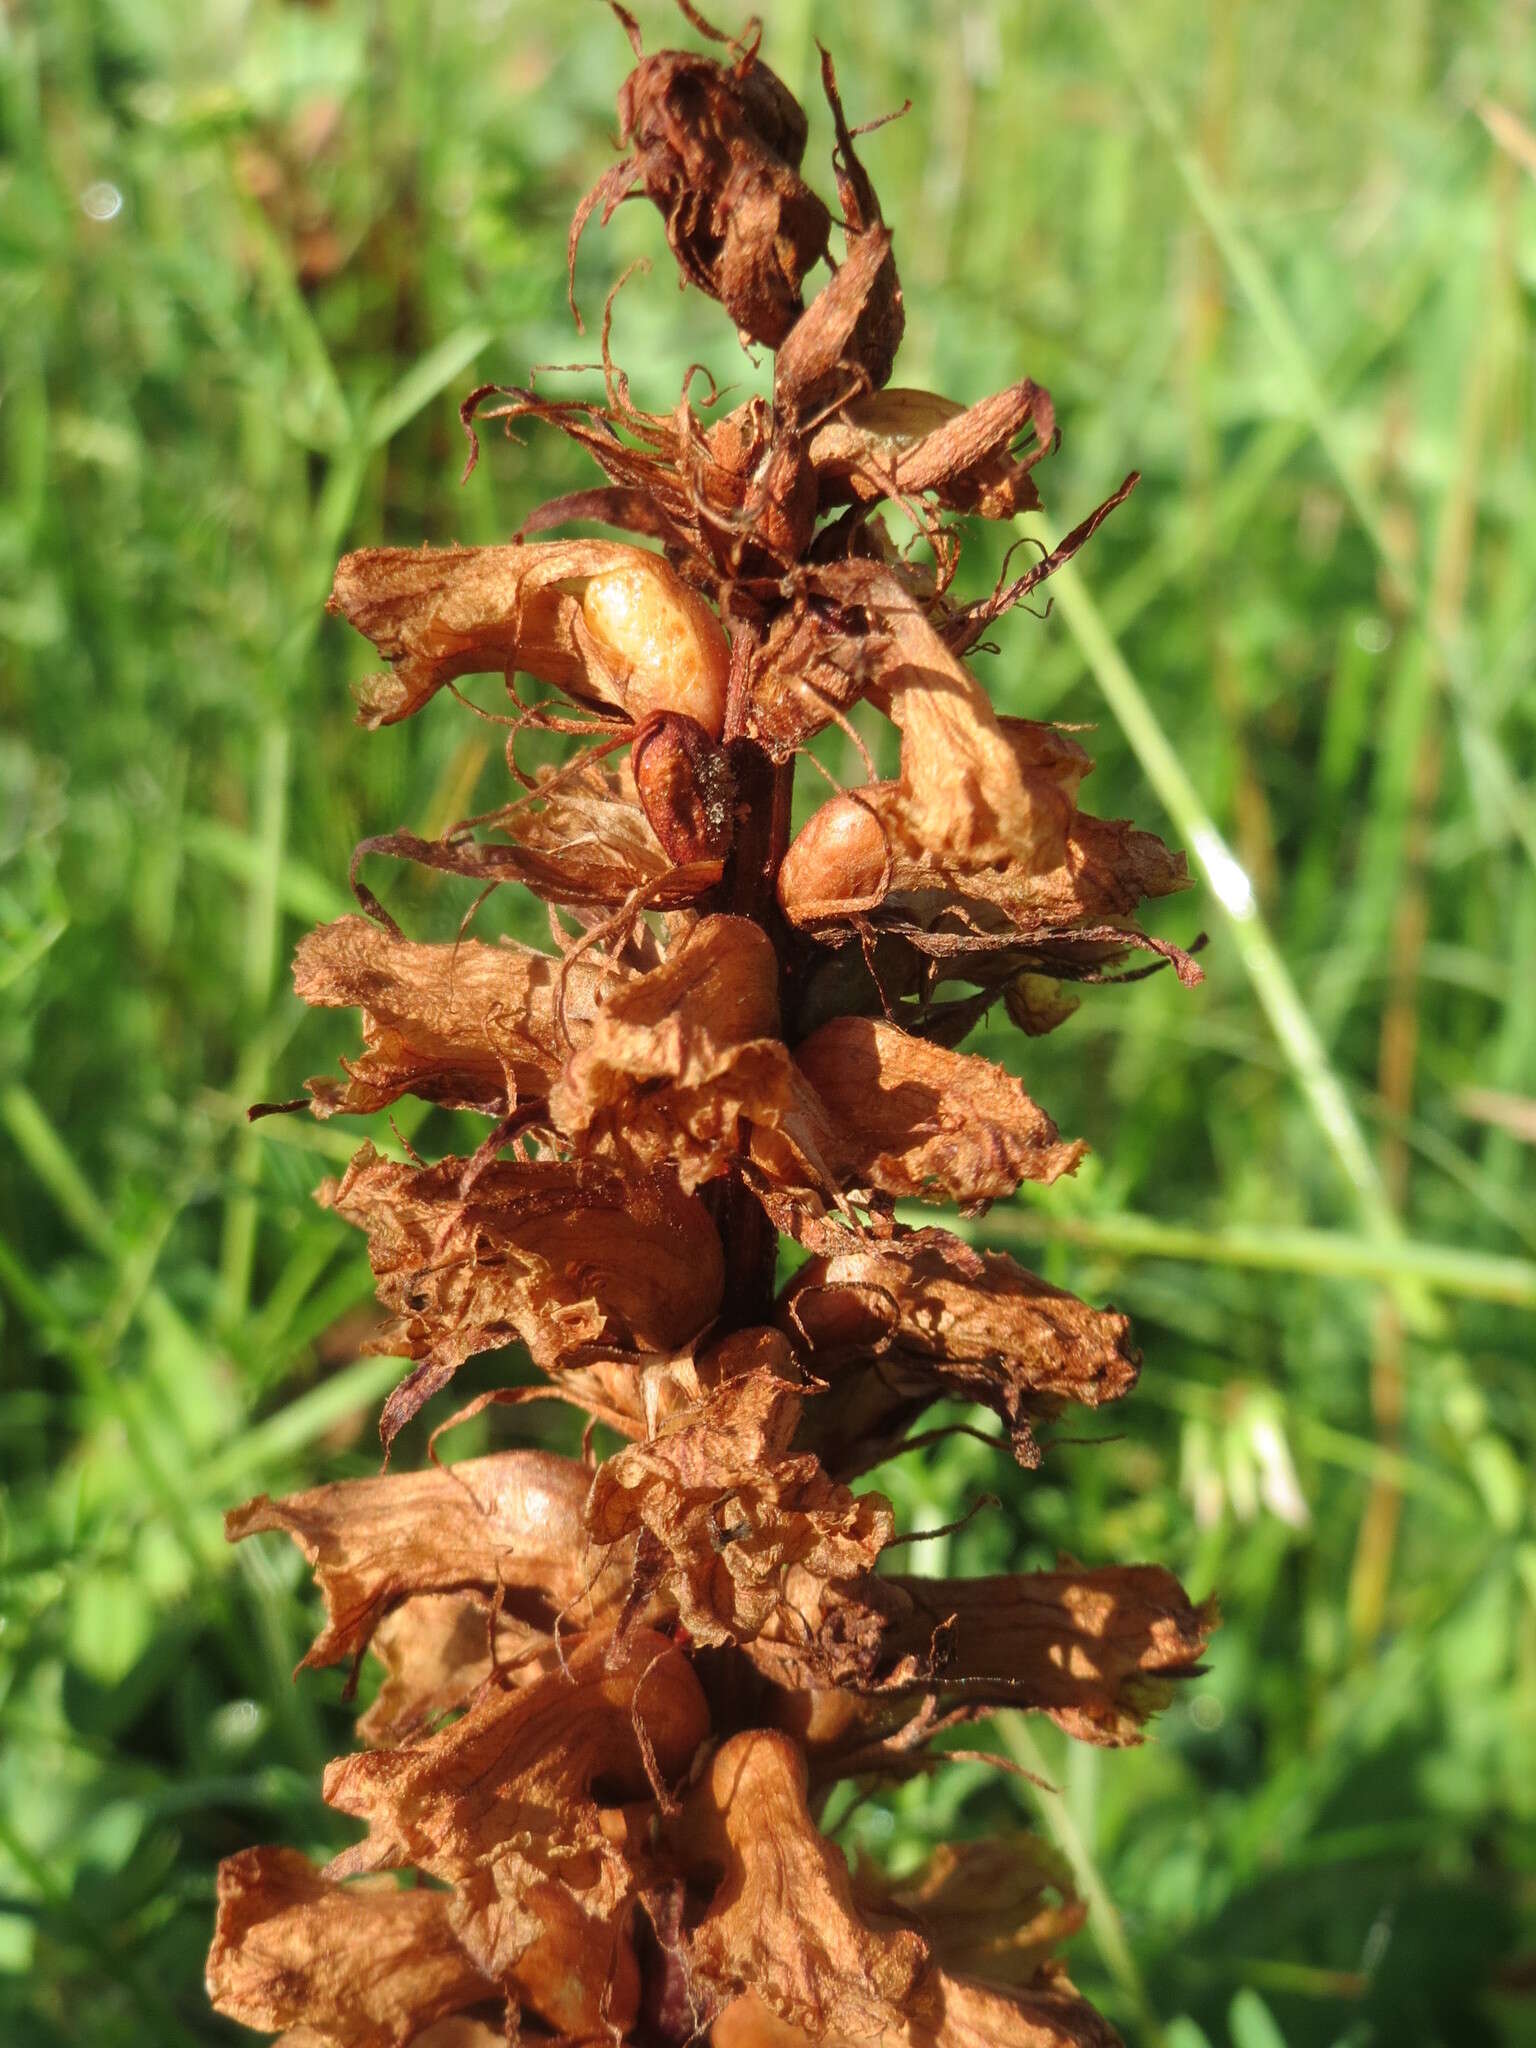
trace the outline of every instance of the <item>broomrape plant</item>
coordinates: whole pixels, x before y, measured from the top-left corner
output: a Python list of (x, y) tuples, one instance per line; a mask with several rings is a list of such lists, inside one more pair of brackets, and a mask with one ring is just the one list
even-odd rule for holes
[[(1086, 1743), (1125, 1745), (1199, 1659), (1213, 1619), (1160, 1567), (1075, 1568), (957, 1582), (880, 1568), (899, 1539), (889, 1502), (852, 1482), (902, 1449), (936, 1400), (981, 1403), (1001, 1420), (998, 1452), (1035, 1465), (1039, 1421), (1124, 1396), (1137, 1376), (1127, 1325), (944, 1230), (897, 1220), (898, 1201), (983, 1206), (1073, 1169), (1082, 1155), (1008, 1073), (958, 1044), (998, 1004), (1025, 1035), (1065, 1021), (1071, 980), (1106, 980), (1134, 948), (1199, 971), (1132, 921), (1139, 902), (1186, 886), (1184, 861), (1148, 834), (1078, 808), (1091, 760), (1065, 731), (996, 714), (963, 657), (1121, 501), (1134, 475), (1055, 549), (976, 603), (953, 598), (962, 515), (1004, 521), (1039, 504), (1034, 472), (1057, 440), (1050, 395), (1027, 379), (973, 406), (890, 384), (904, 319), (893, 245), (824, 54), (840, 221), (801, 178), (805, 114), (747, 39), (714, 57), (644, 49), (636, 22), (616, 6), (637, 58), (618, 100), (627, 155), (581, 203), (570, 246), (629, 194), (656, 205), (683, 278), (721, 303), (746, 345), (775, 351), (772, 395), (725, 410), (692, 372), (672, 413), (639, 410), (603, 336), (602, 400), (488, 386), (463, 405), (474, 460), (479, 419), (553, 427), (593, 456), (606, 481), (543, 506), (507, 546), (363, 550), (340, 563), (331, 603), (389, 664), (361, 698), (365, 725), (398, 722), (472, 672), (507, 677), (509, 802), (433, 841), (395, 831), (358, 849), (542, 897), (553, 945), (412, 942), (353, 869), (362, 910), (304, 939), (295, 978), (306, 1002), (360, 1011), (364, 1050), (307, 1092), (315, 1116), (376, 1112), (407, 1094), (490, 1120), (473, 1156), (392, 1161), (366, 1146), (320, 1199), (365, 1231), (387, 1323), (375, 1347), (413, 1362), (382, 1413), (384, 1447), (473, 1354), (521, 1341), (548, 1381), (475, 1401), (566, 1400), (621, 1440), (608, 1458), (517, 1450), (250, 1502), (228, 1518), (232, 1537), (284, 1529), (315, 1569), (327, 1616), (306, 1664), (379, 1662), (384, 1680), (324, 1795), (366, 1831), (324, 1871), (280, 1847), (226, 1861), (208, 1983), (218, 2009), (297, 2048), (486, 2048), (506, 2040), (782, 2048), (808, 2043), (1013, 2048), (1113, 2040), (1051, 1953), (1084, 1913), (1056, 1859), (1031, 1837), (951, 1847), (899, 1884), (847, 1864), (816, 1818), (840, 1780), (871, 1788), (936, 1766), (933, 1738), (1002, 1708), (1038, 1709)], [(808, 741), (865, 704), (898, 731), (899, 774), (831, 793), (791, 841), (791, 783)], [(575, 735), (566, 765), (529, 774), (516, 753), (525, 730)], [(639, 542), (539, 537), (579, 521)], [(896, 547), (881, 508), (910, 520), (923, 546)], [(804, 1255), (780, 1286), (781, 1239)]]

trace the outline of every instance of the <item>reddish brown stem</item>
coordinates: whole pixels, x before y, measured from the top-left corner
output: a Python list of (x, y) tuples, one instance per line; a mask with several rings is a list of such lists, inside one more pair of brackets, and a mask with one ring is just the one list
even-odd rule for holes
[[(782, 963), (787, 935), (778, 911), (775, 881), (789, 841), (793, 761), (777, 766), (753, 739), (731, 736), (727, 726), (727, 749), (737, 794), (737, 835), (718, 894), (719, 908), (762, 924), (769, 932)], [(724, 1245), (726, 1273), (722, 1332), (770, 1321), (775, 1290), (778, 1247), (777, 1231), (757, 1200), (734, 1175), (705, 1191)]]

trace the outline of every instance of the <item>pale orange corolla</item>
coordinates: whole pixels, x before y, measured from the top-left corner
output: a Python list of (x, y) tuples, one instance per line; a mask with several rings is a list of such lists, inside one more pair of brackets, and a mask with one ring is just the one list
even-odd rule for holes
[(582, 617), (601, 649), (619, 665), (623, 707), (637, 724), (656, 711), (681, 712), (693, 718), (714, 739), (723, 733), (730, 662), (730, 644), (713, 610), (660, 557), (634, 551), (626, 562), (589, 577), (582, 596)]

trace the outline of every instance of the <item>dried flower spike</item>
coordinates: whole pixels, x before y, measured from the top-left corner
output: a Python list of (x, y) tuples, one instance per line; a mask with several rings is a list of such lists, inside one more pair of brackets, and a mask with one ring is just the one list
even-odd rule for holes
[[(860, 1476), (906, 1449), (935, 1401), (963, 1400), (999, 1419), (998, 1456), (1037, 1465), (1044, 1424), (1127, 1394), (1139, 1368), (1127, 1323), (944, 1231), (900, 1220), (897, 1200), (984, 1206), (1081, 1159), (1015, 1076), (960, 1043), (991, 1009), (1030, 1039), (1071, 1015), (1064, 981), (1098, 978), (1136, 946), (1194, 965), (1134, 922), (1140, 903), (1186, 885), (1183, 861), (1147, 834), (1080, 809), (1090, 759), (1067, 733), (997, 714), (963, 658), (989, 623), (1084, 541), (1129, 482), (1029, 573), (978, 604), (952, 601), (960, 541), (949, 515), (1004, 520), (1039, 503), (1034, 473), (1057, 439), (1050, 396), (1027, 378), (973, 404), (889, 386), (904, 318), (895, 247), (824, 59), (842, 229), (802, 174), (806, 117), (748, 37), (719, 55), (644, 50), (634, 17), (615, 5), (638, 60), (619, 97), (626, 156), (581, 204), (570, 237), (633, 193), (653, 202), (682, 277), (720, 302), (746, 342), (776, 351), (772, 404), (641, 411), (604, 343), (604, 401), (477, 391), (463, 417), (547, 424), (594, 456), (605, 482), (546, 506), (505, 546), (365, 550), (341, 562), (332, 601), (388, 665), (361, 696), (367, 725), (412, 717), (465, 674), (502, 674), (510, 701), (506, 802), (430, 841), (399, 830), (362, 842), (353, 878), (362, 909), (302, 941), (295, 984), (309, 1003), (359, 1011), (363, 1049), (308, 1087), (314, 1115), (372, 1113), (407, 1095), (485, 1120), (470, 1157), (385, 1158), (367, 1144), (319, 1198), (364, 1232), (388, 1323), (375, 1344), (411, 1362), (380, 1420), (385, 1449), (470, 1357), (521, 1344), (545, 1379), (472, 1402), (562, 1399), (617, 1435), (607, 1458), (520, 1448), (253, 1501), (229, 1515), (230, 1536), (287, 1532), (314, 1570), (326, 1616), (304, 1662), (380, 1667), (356, 1751), (330, 1766), (324, 1797), (363, 1831), (324, 1871), (287, 1849), (251, 1849), (224, 1864), (208, 1987), (218, 2010), (300, 2048), (489, 2048), (510, 2041), (718, 2048), (1098, 2048), (1114, 2039), (1053, 1954), (1085, 1915), (1065, 1868), (1032, 1837), (953, 1846), (898, 1883), (848, 1865), (815, 1817), (840, 1779), (870, 1789), (943, 1764), (937, 1736), (1003, 1708), (1042, 1712), (1080, 1741), (1124, 1745), (1197, 1665), (1215, 1617), (1159, 1567), (1102, 1565), (964, 1581), (902, 1573), (896, 1513)], [(544, 900), (551, 947), (408, 939), (356, 868), (374, 855)], [(900, 733), (899, 774), (829, 795), (790, 842), (794, 771), (809, 739), (862, 702)], [(523, 729), (571, 735), (573, 758), (533, 775), (516, 758)], [(932, 556), (926, 569), (888, 539), (882, 507), (913, 519)], [(536, 539), (578, 519), (624, 539)], [(686, 20), (719, 49), (726, 40), (682, 0)], [(781, 1286), (781, 1238), (803, 1254)]]

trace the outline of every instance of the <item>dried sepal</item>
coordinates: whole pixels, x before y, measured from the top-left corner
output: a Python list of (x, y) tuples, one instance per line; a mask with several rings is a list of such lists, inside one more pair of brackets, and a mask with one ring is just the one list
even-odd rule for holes
[(968, 1208), (1013, 1193), (1024, 1179), (1047, 1182), (1074, 1170), (1088, 1148), (1081, 1142), (1060, 1142), (1055, 1124), (1029, 1097), (1020, 1083), (991, 1062), (918, 1039), (878, 1018), (843, 1017), (830, 1020), (796, 1048), (796, 1062), (824, 1104), (833, 1126), (832, 1160), (847, 1182), (871, 1187), (893, 1197), (956, 1202)]
[(475, 1353), (521, 1340), (547, 1372), (597, 1346), (639, 1355), (672, 1353), (703, 1330), (719, 1308), (725, 1275), (719, 1237), (705, 1210), (665, 1175), (625, 1181), (610, 1172), (576, 1163), (495, 1161), (470, 1177), (466, 1160), (451, 1158), (427, 1168), (387, 1160), (365, 1145), (340, 1181), (325, 1183), (319, 1199), (369, 1234), (369, 1254), (381, 1300), (396, 1318), (372, 1343), (379, 1350), (418, 1361), (386, 1404), (380, 1430), (385, 1442)]
[(1026, 1466), (1039, 1461), (1032, 1430), (1068, 1402), (1094, 1407), (1124, 1395), (1135, 1383), (1138, 1362), (1125, 1316), (1095, 1309), (1032, 1275), (1003, 1253), (978, 1253), (932, 1232), (927, 1243), (911, 1248), (901, 1239), (831, 1258), (813, 1257), (798, 1270), (780, 1296), (780, 1318), (805, 1347), (809, 1369), (829, 1383), (832, 1395), (809, 1408), (802, 1437), (838, 1475), (848, 1477), (891, 1456), (917, 1417), (938, 1397), (982, 1403), (1004, 1420), (1015, 1457)]
[(249, 2027), (270, 2031), (303, 2026), (326, 2048), (404, 2048), (436, 2020), (494, 1996), (495, 1987), (468, 1956), (453, 1932), (449, 1899), (440, 1892), (343, 1885), (328, 1880), (297, 1851), (257, 1847), (227, 1859), (218, 1868), (218, 1921), (207, 1967), (208, 1994), (216, 2010)]
[(387, 1613), (418, 1596), (479, 1590), (547, 1631), (560, 1617), (572, 1628), (592, 1626), (622, 1588), (625, 1577), (619, 1559), (605, 1572), (590, 1572), (581, 1561), (582, 1508), (590, 1477), (581, 1463), (546, 1452), (521, 1449), (420, 1471), (338, 1482), (275, 1501), (264, 1494), (226, 1515), (226, 1535), (235, 1542), (257, 1532), (282, 1531), (291, 1536), (314, 1572), (325, 1605), (326, 1625), (302, 1661), (316, 1667), (357, 1658)]

